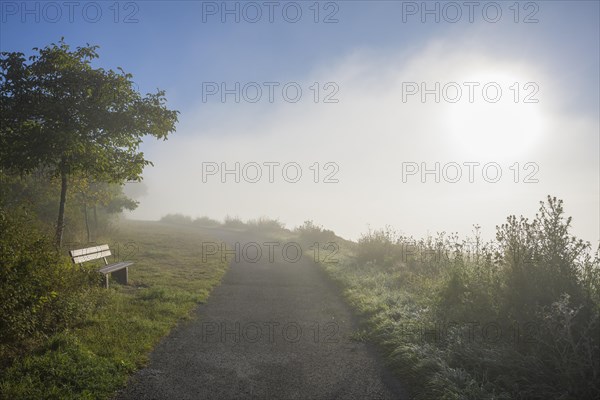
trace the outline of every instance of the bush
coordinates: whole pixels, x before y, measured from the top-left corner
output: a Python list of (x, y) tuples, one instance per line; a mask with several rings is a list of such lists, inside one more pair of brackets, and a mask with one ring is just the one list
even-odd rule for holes
[(395, 246), (398, 242), (399, 238), (395, 231), (388, 226), (385, 229), (370, 231), (366, 234), (362, 235), (358, 242), (357, 261), (362, 264), (370, 262), (382, 266), (389, 266), (399, 260), (401, 255), (398, 251), (399, 247)]
[[(538, 399), (600, 399), (600, 254), (591, 255), (591, 245), (569, 235), (571, 219), (564, 216), (563, 201), (549, 196), (533, 219), (511, 216), (497, 230), (496, 241), (482, 244), (477, 231), (475, 241), (459, 240), (457, 236), (429, 238), (415, 242), (399, 236), (390, 228), (370, 232), (359, 239), (356, 255), (357, 266), (336, 270), (337, 278), (351, 288), (346, 290), (371, 324), (371, 336), (384, 345), (393, 364), (415, 387), (416, 398), (483, 399), (517, 398)], [(366, 262), (380, 268), (361, 268)]]
[(323, 229), (323, 227), (314, 223), (312, 220), (307, 220), (300, 227), (296, 227), (294, 231), (298, 234), (300, 240), (311, 244), (317, 242), (323, 245), (329, 242), (337, 242), (339, 238), (335, 234), (332, 230)]
[(193, 220), (193, 224), (196, 225), (203, 227), (216, 227), (221, 225), (222, 224), (218, 221), (205, 216), (197, 218)]
[(285, 224), (276, 219), (270, 219), (266, 217), (262, 217), (255, 220), (249, 220), (247, 223), (248, 228), (254, 231), (263, 232), (277, 232), (281, 231), (285, 229)]
[(541, 203), (540, 211), (530, 223), (524, 216), (518, 219), (514, 216), (509, 217), (506, 223), (497, 228), (497, 237), (501, 250), (499, 264), (502, 269), (504, 285), (504, 300), (508, 317), (518, 320), (530, 319), (537, 311), (537, 307), (548, 307), (566, 293), (578, 304), (584, 299), (584, 288), (581, 284), (583, 278), (582, 273), (586, 256), (591, 248), (590, 244), (569, 235), (571, 218), (564, 218), (563, 201), (548, 196), (547, 204)]
[(79, 321), (94, 304), (98, 298), (94, 296), (85, 296), (86, 292), (91, 291), (91, 283), (96, 282), (98, 277), (95, 272), (87, 271), (76, 265), (72, 264), (68, 258), (61, 256), (53, 246), (49, 237), (37, 227), (36, 219), (23, 211), (0, 209), (0, 342), (3, 347), (0, 352), (22, 346), (25, 340), (31, 340), (38, 337), (54, 333)]
[(223, 226), (229, 228), (238, 228), (236, 229), (246, 228), (246, 224), (238, 217), (232, 217), (228, 215), (227, 215), (224, 220)]
[(177, 213), (178, 214), (168, 214), (162, 217), (160, 221), (162, 222), (174, 224), (191, 224), (193, 219), (189, 216)]
[[(600, 311), (598, 307), (580, 304), (574, 306), (568, 294), (563, 294), (557, 301), (539, 311), (538, 315), (539, 325), (536, 333), (535, 352), (543, 361), (547, 374), (564, 392), (572, 394), (576, 398), (600, 398), (600, 386), (598, 382), (600, 375)], [(557, 392), (556, 397), (560, 395), (565, 393)]]

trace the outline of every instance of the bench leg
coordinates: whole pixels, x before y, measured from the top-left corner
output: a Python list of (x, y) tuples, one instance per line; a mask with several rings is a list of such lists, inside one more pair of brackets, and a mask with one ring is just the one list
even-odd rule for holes
[(115, 280), (121, 284), (126, 285), (128, 284), (128, 267), (126, 267), (119, 270), (112, 272), (112, 276), (116, 279)]
[(104, 285), (107, 290), (109, 287), (109, 276), (108, 274), (104, 274)]

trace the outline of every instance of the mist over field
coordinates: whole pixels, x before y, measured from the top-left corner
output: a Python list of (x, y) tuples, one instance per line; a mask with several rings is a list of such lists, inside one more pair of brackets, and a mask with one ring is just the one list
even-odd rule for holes
[[(263, 104), (234, 103), (211, 102), (194, 104), (182, 119), (177, 133), (167, 145), (153, 144), (146, 150), (156, 164), (143, 178), (148, 191), (139, 208), (130, 214), (132, 218), (156, 219), (167, 213), (179, 212), (196, 217), (207, 215), (220, 220), (227, 215), (250, 219), (266, 216), (279, 219), (291, 228), (310, 218), (347, 238), (356, 239), (368, 229), (391, 225), (409, 235), (422, 236), (439, 231), (471, 233), (473, 223), (481, 225), (485, 236), (490, 237), (509, 213), (529, 214), (537, 209), (537, 201), (550, 192), (568, 200), (567, 209), (574, 218), (574, 232), (595, 243), (598, 237), (598, 177), (598, 116), (570, 109), (565, 95), (570, 83), (552, 77), (550, 69), (527, 60), (494, 53), (477, 41), (460, 38), (430, 40), (421, 48), (400, 52), (357, 50), (319, 65), (298, 84), (307, 92), (298, 104), (279, 101)], [(505, 94), (497, 104), (483, 104), (481, 90), (474, 91), (474, 104), (468, 104), (468, 87), (461, 84), (462, 98), (457, 104), (445, 100), (441, 88), (438, 104), (431, 93), (423, 103), (420, 93), (406, 96), (403, 82), (498, 82)], [(326, 82), (334, 76), (339, 89), (337, 103), (314, 103), (308, 87), (314, 82)], [(540, 89), (537, 104), (514, 104), (512, 82), (536, 82)], [(295, 183), (297, 165), (284, 172), (286, 163), (298, 163), (303, 177)], [(483, 116), (462, 115), (473, 105)], [(268, 162), (278, 162), (271, 171), (273, 183), (269, 178)], [(324, 169), (325, 163), (335, 163), (336, 168)], [(317, 161), (320, 176), (314, 175)], [(503, 106), (505, 113), (496, 111)]]
[[(410, 235), (421, 236), (439, 231), (469, 233), (473, 224), (481, 224), (485, 237), (490, 237), (507, 215), (531, 213), (548, 193), (565, 199), (575, 233), (596, 244), (600, 240), (599, 209), (598, 61), (595, 2), (567, 2), (506, 4), (439, 2), (423, 8), (419, 2), (322, 2), (319, 6), (289, 2), (278, 6), (232, 2), (229, 9), (219, 2), (196, 2), (173, 5), (164, 2), (140, 2), (101, 10), (103, 17), (91, 24), (91, 7), (73, 10), (73, 23), (64, 20), (68, 14), (63, 10), (58, 24), (49, 23), (54, 11), (40, 6), (36, 29), (3, 41), (3, 50), (30, 48), (39, 44), (38, 36), (81, 38), (99, 44), (109, 66), (127, 66), (141, 92), (164, 87), (172, 105), (182, 112), (176, 132), (167, 143), (143, 142), (142, 149), (156, 165), (145, 171), (146, 196), (129, 218), (155, 220), (171, 212), (220, 218), (231, 215), (246, 219), (269, 216), (294, 227), (309, 217), (354, 240), (371, 227), (390, 225)], [(235, 183), (233, 175), (223, 184), (219, 173), (202, 182), (202, 162), (239, 164), (272, 162), (301, 164), (302, 180), (288, 184), (279, 174), (272, 184), (266, 178), (254, 183)], [(13, 11), (12, 3), (4, 7), (4, 37), (23, 28), (20, 7)], [(337, 183), (323, 183), (324, 163), (335, 163)], [(403, 179), (407, 164), (417, 163), (419, 170)], [(317, 184), (311, 167), (317, 161), (321, 173)], [(421, 175), (424, 169), (435, 169), (438, 162), (438, 175)], [(478, 163), (471, 181), (467, 163)]]

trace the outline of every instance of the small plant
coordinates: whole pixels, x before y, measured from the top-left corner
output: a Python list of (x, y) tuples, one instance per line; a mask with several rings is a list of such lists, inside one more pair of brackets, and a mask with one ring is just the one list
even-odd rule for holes
[(307, 220), (302, 225), (295, 228), (294, 231), (299, 237), (301, 241), (312, 244), (316, 242), (323, 244), (329, 242), (334, 242), (339, 239), (333, 231), (324, 229), (321, 225), (317, 225), (311, 220)]
[(204, 217), (200, 217), (193, 220), (193, 224), (196, 225), (203, 227), (216, 227), (222, 225), (219, 221), (212, 219), (206, 216), (202, 216)]
[(399, 240), (398, 234), (388, 225), (385, 229), (370, 231), (359, 239), (358, 244), (357, 261), (360, 263), (372, 262), (378, 265), (385, 266), (390, 266), (400, 259), (400, 247), (396, 246)]
[(229, 228), (234, 228), (239, 229), (246, 228), (246, 224), (238, 217), (237, 216), (233, 217), (227, 215), (224, 220), (223, 226)]
[(192, 222), (192, 217), (177, 213), (175, 214), (168, 214), (162, 217), (160, 221), (162, 222), (174, 224), (191, 224)]
[(277, 232), (281, 231), (285, 229), (285, 224), (276, 219), (271, 219), (266, 217), (262, 217), (255, 220), (249, 220), (247, 223), (248, 228), (256, 231), (273, 232)]

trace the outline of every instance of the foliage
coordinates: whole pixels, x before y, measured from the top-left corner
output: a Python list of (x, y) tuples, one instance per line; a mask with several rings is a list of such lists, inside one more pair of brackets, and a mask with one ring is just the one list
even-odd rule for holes
[(98, 288), (97, 292), (82, 292), (81, 302), (100, 293), (102, 301), (77, 324), (56, 332), (46, 340), (42, 340), (19, 357), (11, 357), (0, 352), (0, 398), (14, 400), (37, 399), (109, 399), (125, 384), (130, 374), (145, 364), (152, 349), (181, 319), (193, 318), (191, 312), (199, 302), (204, 302), (225, 273), (228, 264), (216, 257), (201, 263), (201, 250), (197, 244), (210, 239), (200, 235), (197, 230), (180, 225), (169, 226), (152, 222), (128, 222), (122, 224), (118, 233), (109, 238), (102, 238), (102, 243), (128, 243), (134, 238), (136, 251), (128, 255), (128, 259), (135, 261), (135, 266), (129, 270), (129, 286), (122, 286), (111, 282), (111, 289)]
[(193, 220), (193, 224), (196, 225), (203, 227), (216, 227), (222, 225), (219, 221), (212, 219), (206, 216), (202, 216), (204, 217), (200, 217)]
[(279, 233), (285, 230), (284, 224), (277, 220), (264, 217), (254, 220), (243, 221), (238, 217), (234, 217), (226, 216), (223, 223), (205, 216), (194, 219), (192, 217), (178, 213), (173, 214), (168, 214), (162, 217), (160, 221), (165, 223), (185, 225), (192, 225), (203, 228), (210, 227), (223, 227), (233, 229), (242, 229), (250, 231), (254, 233)]
[(86, 313), (95, 307), (97, 298), (89, 293), (91, 283), (98, 282), (98, 277), (93, 273), (73, 264), (58, 253), (31, 215), (13, 210), (9, 212), (0, 208), (0, 341), (3, 352), (16, 349), (26, 340), (33, 340), (56, 332), (75, 324), (85, 317)]
[(341, 284), (349, 301), (363, 317), (363, 327), (358, 337), (367, 337), (379, 343), (393, 366), (412, 389), (413, 397), (419, 399), (507, 399), (516, 398), (539, 399), (594, 399), (600, 397), (600, 254), (591, 255), (591, 245), (569, 235), (571, 219), (565, 218), (562, 201), (549, 196), (533, 220), (511, 216), (497, 230), (496, 242), (482, 243), (476, 226), (474, 239), (459, 240), (458, 236), (442, 234), (417, 241), (398, 235), (390, 228), (369, 233), (361, 238), (352, 261), (324, 266), (331, 276)]
[(246, 224), (238, 217), (237, 216), (233, 217), (228, 215), (224, 218), (223, 226), (227, 228), (240, 229), (246, 228)]
[(339, 239), (332, 230), (322, 229), (324, 228), (320, 225), (315, 224), (312, 220), (307, 220), (301, 225), (295, 228), (294, 232), (298, 235), (300, 240), (304, 242), (309, 244), (317, 242), (322, 244), (326, 244), (328, 242), (335, 242)]
[(178, 112), (169, 110), (165, 106), (164, 91), (159, 91), (142, 97), (135, 89), (132, 76), (119, 68), (118, 72), (92, 67), (92, 61), (98, 57), (97, 46), (79, 47), (72, 51), (62, 39), (58, 44), (52, 44), (41, 49), (33, 48), (37, 53), (27, 58), (20, 52), (0, 52), (0, 159), (2, 167), (25, 174), (42, 168), (61, 178), (61, 193), (56, 235), (58, 246), (62, 240), (64, 212), (69, 176), (92, 177), (94, 181), (121, 183), (127, 180), (140, 180), (143, 168), (151, 164), (138, 149), (143, 137), (149, 135), (163, 140), (174, 130)]
[(535, 310), (536, 306), (543, 307), (549, 306), (564, 294), (568, 295), (579, 304), (583, 299), (584, 293), (580, 284), (582, 260), (591, 248), (590, 244), (569, 235), (568, 231), (571, 223), (571, 218), (564, 219), (563, 201), (549, 197), (547, 204), (541, 203), (540, 212), (531, 223), (525, 218), (509, 217), (506, 223), (498, 228), (497, 239), (503, 251), (501, 255), (505, 283), (504, 298), (509, 316), (518, 319), (532, 317), (527, 313)]
[[(99, 235), (108, 233), (111, 224), (117, 215), (126, 209), (130, 210), (137, 207), (137, 203), (124, 195), (121, 185), (102, 182), (91, 182), (72, 175), (69, 179), (69, 186), (74, 189), (68, 193), (65, 208), (65, 222), (64, 243), (73, 242), (88, 242)], [(35, 214), (39, 222), (49, 229), (56, 223), (60, 193), (60, 180), (47, 171), (37, 170), (27, 175), (18, 175), (0, 171), (0, 205), (8, 210), (26, 208)]]
[(248, 220), (246, 224), (250, 230), (262, 232), (277, 232), (281, 231), (285, 229), (285, 224), (276, 219), (271, 219), (266, 217), (262, 217), (254, 220)]
[(191, 224), (193, 219), (189, 216), (188, 216), (178, 213), (174, 214), (168, 214), (162, 217), (160, 221), (162, 222), (174, 224)]
[(371, 262), (379, 265), (386, 266), (391, 265), (399, 259), (398, 247), (396, 245), (399, 239), (399, 235), (389, 226), (384, 229), (372, 231), (371, 230), (366, 234), (362, 235), (358, 242), (357, 259), (358, 263), (364, 263)]

